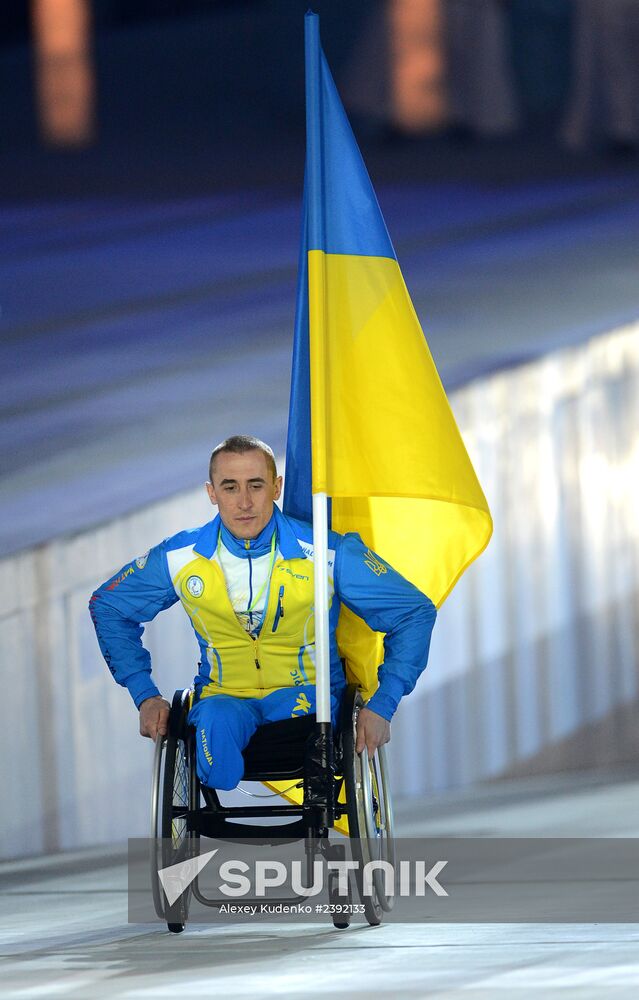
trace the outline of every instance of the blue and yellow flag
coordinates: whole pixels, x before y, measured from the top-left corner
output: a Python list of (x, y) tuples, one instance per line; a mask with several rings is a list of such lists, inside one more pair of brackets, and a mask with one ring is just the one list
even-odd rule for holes
[[(286, 463), (285, 513), (309, 522), (312, 518), (312, 493), (325, 492), (332, 498), (331, 527), (340, 532), (357, 531), (365, 542), (440, 606), (468, 565), (483, 551), (493, 531), (489, 508), (465, 448), (407, 290), (373, 189), (320, 45), (318, 16), (308, 13), (305, 20), (307, 131), (306, 171)], [(344, 608), (337, 637), (351, 678), (359, 681), (367, 697), (377, 686), (377, 668), (381, 660), (380, 637)]]

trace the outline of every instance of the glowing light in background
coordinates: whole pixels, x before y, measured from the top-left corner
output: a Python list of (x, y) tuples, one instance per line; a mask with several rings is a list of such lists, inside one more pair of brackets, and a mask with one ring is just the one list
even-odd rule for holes
[(444, 94), (444, 65), (441, 0), (390, 0), (388, 9), (391, 43), (391, 98), (392, 114), (395, 124), (407, 131), (417, 131), (438, 127), (446, 120), (446, 104)]
[(31, 9), (33, 27), (37, 101), (41, 133), (46, 142), (58, 146), (80, 146), (89, 144), (94, 135), (94, 113), (95, 85), (90, 46), (91, 20), (89, 0), (32, 0)]

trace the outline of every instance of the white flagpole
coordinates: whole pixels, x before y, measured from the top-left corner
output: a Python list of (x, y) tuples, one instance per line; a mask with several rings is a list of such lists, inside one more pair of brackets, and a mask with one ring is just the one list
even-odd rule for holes
[(316, 719), (318, 723), (331, 722), (330, 685), (329, 595), (328, 584), (328, 536), (327, 493), (315, 493), (313, 497), (313, 537), (314, 559), (315, 629), (316, 677)]
[[(328, 532), (327, 493), (313, 493), (312, 508), (313, 522), (314, 572), (314, 600), (316, 688), (316, 723), (330, 723), (330, 658), (328, 590)], [(317, 211), (321, 200), (322, 185), (321, 146), (321, 115), (320, 111), (321, 93), (321, 54), (319, 36), (319, 18), (309, 10), (305, 18), (305, 56), (307, 139), (307, 211)], [(323, 282), (321, 287), (309, 288), (309, 310), (324, 317)], [(320, 394), (324, 391), (321, 378), (315, 388)], [(322, 228), (322, 212), (314, 221)], [(311, 433), (317, 433), (317, 429), (312, 426)], [(311, 383), (311, 396), (314, 391)]]

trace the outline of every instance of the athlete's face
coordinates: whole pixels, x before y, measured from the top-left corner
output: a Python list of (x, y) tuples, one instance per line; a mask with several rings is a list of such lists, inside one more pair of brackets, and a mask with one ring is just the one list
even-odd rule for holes
[(241, 454), (223, 452), (217, 455), (214, 465), (213, 481), (206, 484), (207, 492), (212, 503), (218, 506), (222, 522), (232, 534), (241, 539), (251, 539), (256, 538), (272, 516), (274, 502), (281, 495), (282, 477), (272, 478), (263, 451), (252, 450)]

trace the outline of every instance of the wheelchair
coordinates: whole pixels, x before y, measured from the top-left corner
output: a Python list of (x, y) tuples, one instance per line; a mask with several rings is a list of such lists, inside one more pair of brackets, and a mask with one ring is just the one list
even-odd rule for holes
[[(317, 811), (313, 808), (308, 791), (309, 751), (316, 728), (314, 714), (260, 725), (244, 751), (245, 772), (242, 781), (274, 782), (291, 781), (291, 788), (304, 789), (300, 802), (282, 802), (276, 791), (277, 804), (261, 805), (266, 795), (255, 796), (261, 803), (255, 806), (224, 806), (215, 789), (200, 784), (196, 768), (195, 730), (187, 724), (192, 689), (176, 690), (170, 710), (167, 737), (157, 739), (153, 767), (151, 809), (151, 877), (155, 912), (174, 934), (182, 931), (187, 921), (191, 897), (208, 906), (218, 906), (227, 901), (210, 899), (201, 891), (197, 875), (175, 903), (168, 904), (157, 871), (196, 855), (199, 837), (266, 844), (288, 840), (304, 840), (309, 872), (318, 853), (326, 860), (345, 860), (345, 839), (341, 843), (328, 839), (329, 829), (318, 825)], [(379, 869), (372, 872), (372, 884), (365, 893), (361, 871), (369, 861), (394, 862), (393, 817), (386, 748), (381, 746), (370, 759), (365, 747), (360, 755), (355, 750), (357, 717), (364, 704), (356, 685), (347, 686), (343, 696), (340, 721), (333, 734), (334, 758), (327, 785), (332, 791), (332, 812), (336, 821), (346, 816), (352, 859), (359, 862), (356, 872), (348, 872), (348, 896), (339, 895), (338, 871), (328, 871), (328, 895), (330, 904), (352, 903), (354, 883), (369, 926), (380, 925), (384, 912), (390, 911), (394, 900)], [(344, 929), (350, 924), (350, 914), (329, 906), (334, 927)], [(288, 817), (290, 822), (267, 826), (246, 823), (247, 819)]]

